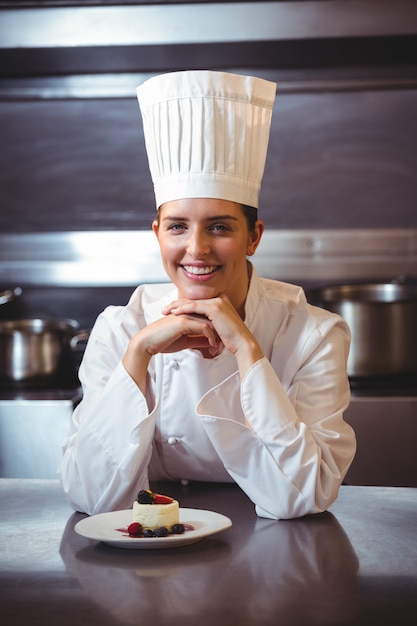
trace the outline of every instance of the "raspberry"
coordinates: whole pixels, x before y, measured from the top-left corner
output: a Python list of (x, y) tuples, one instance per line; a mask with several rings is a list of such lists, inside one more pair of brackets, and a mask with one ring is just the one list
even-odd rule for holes
[(128, 532), (130, 536), (141, 536), (142, 534), (142, 526), (141, 524), (137, 522), (132, 522), (128, 527)]

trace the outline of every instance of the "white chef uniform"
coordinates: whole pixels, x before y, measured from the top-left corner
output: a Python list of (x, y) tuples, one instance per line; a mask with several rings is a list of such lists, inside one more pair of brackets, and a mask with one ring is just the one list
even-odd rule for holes
[[(334, 501), (355, 452), (355, 435), (342, 416), (349, 402), (349, 387), (346, 371), (350, 330), (341, 318), (308, 304), (300, 287), (259, 278), (253, 267), (245, 309), (245, 322), (258, 341), (265, 356), (250, 367), (240, 382), (235, 357), (225, 349), (215, 359), (205, 359), (197, 349), (153, 356), (148, 367), (148, 386), (145, 398), (121, 362), (131, 338), (146, 325), (160, 318), (163, 306), (178, 298), (174, 284), (139, 286), (126, 307), (109, 307), (100, 315), (93, 329), (79, 373), (85, 397), (74, 412), (72, 432), (65, 448), (59, 474), (65, 492), (74, 508), (90, 514), (131, 507), (139, 489), (146, 488), (151, 479), (236, 481), (255, 504), (258, 515), (273, 518), (289, 518), (322, 511)], [(137, 89), (157, 207), (165, 202), (182, 198), (217, 198), (257, 207), (266, 156), (276, 84), (261, 79), (219, 72), (191, 71), (153, 77)]]
[(349, 340), (349, 329), (339, 317), (308, 304), (301, 288), (285, 283), (259, 278), (254, 268), (247, 300), (245, 322), (259, 341), (265, 357), (253, 365), (240, 384), (235, 357), (225, 350), (214, 359), (204, 359), (198, 349), (157, 355), (151, 361), (147, 401), (121, 364), (129, 340), (140, 328), (160, 317), (163, 306), (176, 298), (176, 289), (170, 284), (141, 286), (135, 291), (126, 307), (109, 307), (99, 317), (92, 332), (80, 371), (85, 396), (73, 415), (73, 432), (66, 446), (60, 472), (61, 483), (73, 507), (91, 514), (121, 508), (130, 508), (139, 488), (147, 488), (149, 479), (236, 481), (253, 501), (260, 517), (289, 518), (325, 510), (334, 500), (355, 452), (355, 436), (342, 416), (349, 402), (349, 383), (339, 375), (346, 368)]

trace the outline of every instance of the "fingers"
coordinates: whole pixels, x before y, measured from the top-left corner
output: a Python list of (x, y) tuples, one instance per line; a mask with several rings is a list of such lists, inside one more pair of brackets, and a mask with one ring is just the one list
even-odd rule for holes
[(201, 342), (205, 339), (204, 345), (192, 346), (195, 347), (209, 347), (217, 350), (220, 342), (220, 338), (210, 322), (204, 316), (196, 318), (197, 317), (188, 315), (185, 317), (184, 330), (184, 336), (187, 337), (190, 342), (194, 342), (194, 344)]
[(202, 324), (208, 324), (213, 329), (216, 334), (217, 343), (215, 346), (210, 342), (210, 346), (217, 350), (220, 344), (234, 354), (238, 350), (241, 343), (245, 341), (245, 336), (248, 331), (238, 313), (226, 296), (221, 295), (215, 298), (203, 300), (178, 300), (172, 302), (162, 310), (166, 320), (170, 315), (177, 319), (184, 318)]
[(217, 351), (220, 343), (220, 339), (211, 322), (204, 317), (189, 315), (168, 315), (156, 322), (146, 327), (147, 341), (147, 349), (151, 354), (155, 354), (159, 352), (171, 352), (191, 348), (207, 348)]
[(165, 315), (174, 314), (172, 315), (185, 314), (194, 315), (197, 317), (198, 315), (202, 317), (207, 317), (201, 313), (199, 314), (195, 312), (196, 306), (196, 301), (190, 301), (184, 302), (178, 301), (174, 301), (162, 309), (162, 313)]
[(174, 315), (191, 315), (208, 319), (212, 319), (214, 312), (219, 309), (223, 304), (227, 303), (231, 306), (227, 298), (222, 296), (205, 300), (181, 300), (173, 301), (162, 309), (162, 313), (165, 315), (173, 314)]
[(189, 335), (185, 337), (185, 347), (191, 349), (207, 349), (211, 356), (215, 356), (221, 353), (223, 349), (223, 345), (218, 339), (214, 344), (210, 344), (207, 338), (203, 335)]

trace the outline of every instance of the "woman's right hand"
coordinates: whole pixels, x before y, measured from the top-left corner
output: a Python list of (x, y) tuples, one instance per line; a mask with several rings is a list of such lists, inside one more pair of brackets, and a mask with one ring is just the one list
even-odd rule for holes
[(212, 324), (206, 317), (194, 315), (174, 315), (170, 314), (146, 326), (131, 339), (122, 361), (126, 370), (145, 395), (147, 373), (149, 362), (152, 356), (159, 353), (166, 353), (175, 352), (186, 349), (207, 349), (213, 357), (222, 351), (222, 344)]

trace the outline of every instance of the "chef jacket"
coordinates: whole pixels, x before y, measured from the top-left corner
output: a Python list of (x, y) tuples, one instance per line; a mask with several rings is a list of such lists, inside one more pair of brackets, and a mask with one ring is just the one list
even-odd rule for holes
[(79, 372), (84, 397), (74, 411), (70, 436), (64, 447), (59, 476), (64, 490), (73, 508), (90, 514), (131, 507), (139, 489), (148, 488), (150, 480), (235, 481), (253, 502), (259, 516), (276, 519), (297, 517), (325, 510), (334, 500), (355, 453), (355, 435), (342, 416), (351, 399), (346, 369), (350, 338), (348, 326), (339, 316), (309, 304), (301, 287), (260, 277), (253, 267), (245, 309), (245, 322), (261, 346), (264, 356), (250, 367), (241, 381), (235, 357), (225, 349), (215, 359), (204, 358), (200, 351), (191, 349), (152, 356), (149, 364), (147, 389), (144, 395), (124, 368), (122, 360), (130, 339), (142, 328), (161, 317), (163, 307), (177, 298), (177, 290), (173, 284), (142, 285), (135, 290), (126, 306), (110, 306), (101, 313), (93, 327)]

